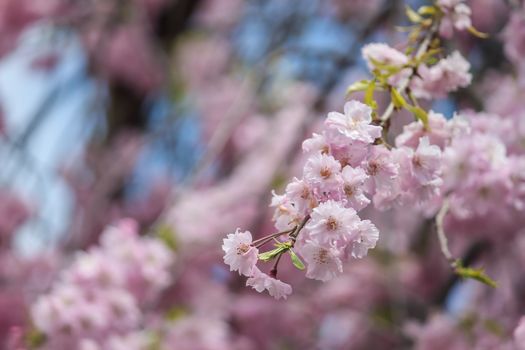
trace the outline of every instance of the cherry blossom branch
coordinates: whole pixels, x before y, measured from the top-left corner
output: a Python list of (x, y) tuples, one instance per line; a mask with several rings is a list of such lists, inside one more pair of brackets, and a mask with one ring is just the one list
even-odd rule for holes
[[(418, 49), (414, 57), (416, 61), (422, 58), (422, 57), (428, 49), (433, 38), (437, 31), (439, 27), (439, 21), (435, 20), (426, 35)], [(394, 102), (391, 102), (380, 118), (381, 123), (383, 126), (390, 117), (393, 112), (395, 107)], [(406, 91), (407, 88), (412, 77), (416, 71), (416, 67), (414, 67), (411, 75), (403, 80), (399, 88), (399, 91)]]
[(449, 199), (446, 197), (441, 208), (436, 216), (436, 223), (437, 233), (440, 245), (441, 250), (443, 254), (452, 267), (456, 267), (456, 261), (453, 257), (449, 249), (448, 244), (448, 240), (445, 233), (443, 225), (444, 225), (444, 219), (449, 209)]
[(285, 234), (289, 234), (295, 231), (297, 227), (296, 225), (295, 227), (289, 230), (279, 232), (263, 237), (252, 242), (252, 246), (257, 247), (259, 247), (267, 243), (273, 239), (283, 235)]
[(269, 274), (271, 277), (276, 278), (278, 270), (277, 270), (279, 262), (280, 262), (281, 258), (284, 253), (284, 251), (278, 255), (273, 267), (270, 271)]
[(299, 234), (302, 229), (306, 224), (310, 218), (310, 214), (308, 214), (303, 220), (299, 226), (297, 226), (295, 230), (290, 235), (292, 242), (292, 247), (293, 247)]
[(445, 234), (444, 228), (443, 226), (445, 217), (449, 209), (449, 199), (446, 197), (441, 208), (436, 216), (436, 222), (437, 232), (441, 250), (443, 254), (456, 274), (457, 275), (467, 279), (473, 279), (497, 289), (498, 284), (493, 279), (488, 276), (482, 268), (473, 268), (465, 266), (461, 259), (455, 259), (449, 249), (448, 244), (448, 240)]

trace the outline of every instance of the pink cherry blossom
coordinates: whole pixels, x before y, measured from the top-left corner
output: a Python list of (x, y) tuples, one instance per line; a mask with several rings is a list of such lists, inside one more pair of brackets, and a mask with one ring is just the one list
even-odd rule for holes
[(451, 123), (447, 121), (443, 114), (434, 112), (431, 109), (428, 114), (428, 126), (426, 129), (421, 121), (415, 121), (408, 124), (403, 127), (403, 132), (398, 135), (395, 140), (396, 147), (407, 146), (415, 149), (418, 145), (421, 137), (427, 136), (430, 143), (438, 146), (441, 150), (448, 144), (452, 136)]
[(430, 144), (428, 137), (422, 137), (417, 148), (414, 153), (412, 160), (412, 169), (417, 180), (423, 185), (428, 183), (438, 177), (441, 171), (441, 151), (438, 146)]
[(305, 153), (328, 153), (330, 149), (329, 144), (325, 135), (323, 134), (319, 134), (313, 133), (312, 137), (311, 137), (302, 142), (302, 148)]
[(399, 194), (399, 186), (398, 182), (399, 166), (394, 160), (392, 152), (382, 145), (372, 146), (372, 147), (366, 161), (363, 162), (363, 167), (369, 177), (366, 182), (366, 191), (373, 195), (374, 205), (378, 208), (388, 208)]
[(352, 256), (356, 258), (362, 258), (367, 255), (368, 250), (374, 248), (379, 238), (379, 232), (377, 228), (368, 220), (361, 220), (357, 225), (355, 231), (356, 235), (356, 239), (353, 244), (352, 249)]
[(316, 242), (310, 240), (303, 244), (298, 251), (305, 261), (307, 266), (306, 277), (322, 281), (329, 281), (335, 277), (343, 271), (342, 263), (339, 257), (339, 252), (335, 248), (323, 246)]
[(337, 202), (331, 200), (321, 204), (313, 210), (310, 220), (305, 227), (311, 238), (325, 245), (335, 244), (334, 242), (339, 241), (343, 242), (352, 240), (354, 236), (354, 231), (355, 225), (359, 222), (359, 218), (356, 214), (355, 210), (351, 208), (345, 208)]
[(404, 81), (409, 78), (412, 72), (412, 68), (402, 68), (409, 62), (409, 58), (403, 53), (383, 43), (372, 43), (365, 45), (362, 49), (362, 55), (367, 63), (368, 68), (372, 71), (376, 69), (382, 70), (382, 66), (385, 66), (398, 68), (399, 71), (388, 78), (389, 85), (398, 86)]
[(375, 63), (378, 63), (382, 65), (401, 66), (406, 65), (409, 61), (407, 56), (401, 52), (393, 48), (386, 44), (382, 43), (371, 43), (363, 46), (362, 51), (362, 56), (366, 61), (369, 69), (371, 70), (375, 69)]
[(229, 265), (231, 271), (238, 271), (240, 275), (251, 276), (254, 268), (258, 260), (258, 249), (252, 246), (252, 234), (248, 231), (241, 232), (238, 228), (235, 233), (228, 234), (226, 239), (224, 239), (222, 248), (225, 253), (224, 258), (224, 262)]
[(329, 130), (337, 131), (338, 134), (351, 141), (361, 141), (367, 143), (371, 143), (381, 135), (381, 128), (382, 127), (370, 124), (372, 120), (372, 111), (370, 107), (358, 101), (352, 100), (344, 104), (344, 114), (337, 112), (330, 112), (327, 117), (325, 124)]
[(454, 28), (460, 31), (468, 29), (471, 25), (471, 11), (470, 7), (463, 3), (463, 0), (438, 0), (437, 4), (443, 12), (444, 16), (441, 21), (440, 27), (439, 29), (440, 35), (446, 38), (451, 38), (453, 34)]
[(468, 86), (472, 80), (472, 76), (469, 72), (470, 67), (469, 63), (457, 50), (446, 58), (439, 61), (436, 65), (429, 67), (426, 65), (420, 65), (418, 69), (418, 76), (411, 81), (411, 88), (415, 97), (427, 99), (444, 97), (447, 93), (455, 91), (459, 88)]
[(292, 228), (300, 223), (304, 216), (298, 209), (292, 200), (286, 195), (278, 195), (273, 191), (270, 207), (275, 207), (275, 211), (273, 216), (273, 220), (278, 231), (284, 231)]
[(321, 190), (319, 191), (330, 190), (336, 188), (340, 185), (341, 181), (340, 175), (341, 165), (335, 158), (330, 155), (322, 154), (316, 154), (309, 158), (304, 167), (304, 177), (307, 183)]
[(365, 171), (361, 168), (353, 168), (350, 166), (345, 166), (342, 171), (341, 175), (343, 180), (343, 190), (345, 194), (348, 201), (349, 206), (358, 211), (362, 209), (368, 205), (371, 201), (364, 195), (364, 186), (368, 176)]
[(295, 209), (304, 215), (312, 208), (316, 206), (317, 202), (314, 197), (314, 194), (312, 190), (305, 181), (294, 178), (294, 180), (287, 185), (286, 190), (286, 196), (291, 199)]
[(254, 267), (252, 272), (252, 276), (247, 279), (246, 285), (250, 286), (258, 292), (262, 292), (263, 290), (267, 290), (270, 295), (277, 299), (286, 299), (288, 295), (292, 294), (292, 287), (288, 284), (285, 283), (262, 272), (256, 267)]

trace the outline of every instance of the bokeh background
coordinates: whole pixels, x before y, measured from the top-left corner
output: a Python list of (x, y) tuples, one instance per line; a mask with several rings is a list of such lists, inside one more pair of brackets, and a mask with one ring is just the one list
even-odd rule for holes
[[(140, 233), (160, 238), (177, 256), (170, 283), (154, 306), (142, 312), (170, 320), (174, 335), (171, 349), (360, 349), (403, 348), (426, 332), (421, 322), (437, 322), (428, 332), (437, 339), (451, 338), (450, 315), (468, 315), (468, 305), (481, 293), (475, 281), (463, 282), (451, 275), (438, 247), (428, 219), (398, 211), (366, 213), (376, 220), (382, 235), (379, 249), (368, 258), (348, 266), (344, 276), (326, 284), (303, 280), (302, 272), (282, 271), (297, 293), (286, 302), (278, 302), (242, 287), (243, 281), (222, 264), (221, 239), (237, 227), (249, 229), (257, 236), (272, 232), (271, 189), (279, 190), (302, 169), (301, 143), (331, 110), (342, 110), (346, 86), (369, 75), (359, 49), (368, 42), (403, 43), (406, 33), (395, 28), (406, 24), (404, 4), (417, 7), (425, 1), (369, 0), (80, 0), (0, 0), (0, 261), (0, 348), (6, 348), (15, 331), (31, 328), (30, 309), (36, 297), (46, 292), (74, 255), (95, 245), (106, 226), (126, 217), (137, 221)], [(498, 113), (521, 108), (518, 102), (523, 95), (525, 38), (523, 9), (518, 1), (471, 0), (473, 25), (490, 36), (486, 41), (461, 32), (450, 44), (471, 61), (474, 85), (427, 106), (450, 117), (456, 109), (485, 109)], [(459, 237), (454, 244), (473, 262), (491, 243), (481, 239), (465, 250), (467, 239)], [(512, 325), (486, 317), (482, 319), (497, 337)], [(524, 296), (524, 285), (518, 290), (501, 288), (498, 298)], [(399, 112), (397, 129), (411, 118)]]

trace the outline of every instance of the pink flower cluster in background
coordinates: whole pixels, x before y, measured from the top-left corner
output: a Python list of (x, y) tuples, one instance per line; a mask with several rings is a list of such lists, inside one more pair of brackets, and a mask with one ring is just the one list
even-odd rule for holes
[(32, 317), (35, 327), (49, 338), (46, 348), (50, 349), (67, 347), (93, 349), (85, 344), (102, 345), (106, 342), (125, 342), (117, 338), (139, 329), (144, 317), (143, 312), (152, 307), (159, 293), (171, 283), (171, 276), (169, 270), (174, 261), (174, 256), (162, 242), (152, 238), (142, 238), (138, 236), (136, 224), (129, 220), (123, 220), (116, 226), (107, 228), (100, 238), (100, 246), (92, 247), (89, 251), (78, 253), (70, 267), (64, 270), (48, 294), (40, 296), (31, 309)]

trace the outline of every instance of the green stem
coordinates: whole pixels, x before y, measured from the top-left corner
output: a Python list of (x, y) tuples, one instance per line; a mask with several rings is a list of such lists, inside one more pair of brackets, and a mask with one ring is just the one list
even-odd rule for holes
[[(426, 34), (414, 57), (416, 61), (420, 59), (428, 49), (433, 38), (438, 28), (439, 24), (439, 20), (434, 20), (434, 21), (428, 32)], [(393, 112), (395, 107), (393, 102), (391, 102), (380, 118), (382, 124), (384, 124), (390, 117)], [(412, 77), (416, 71), (418, 67), (414, 67), (411, 75), (402, 82), (398, 90), (403, 93), (407, 88)]]

